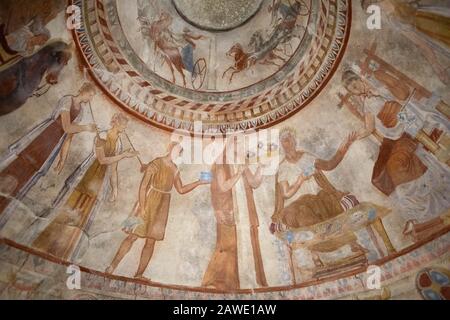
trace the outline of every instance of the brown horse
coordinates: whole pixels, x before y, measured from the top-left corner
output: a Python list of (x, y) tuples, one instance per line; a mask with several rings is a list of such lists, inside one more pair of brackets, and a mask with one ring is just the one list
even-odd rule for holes
[[(286, 63), (286, 59), (276, 53), (281, 51), (285, 56), (289, 56), (280, 49), (280, 45), (285, 45), (290, 43), (293, 38), (300, 38), (298, 32), (303, 29), (297, 25), (298, 16), (309, 14), (310, 10), (303, 0), (290, 0), (288, 4), (279, 0), (274, 0), (268, 11), (272, 13), (272, 24), (276, 24), (274, 29), (268, 39), (264, 39), (261, 31), (256, 31), (251, 38), (249, 46), (254, 48), (253, 53), (245, 52), (241, 44), (237, 43), (228, 51), (227, 56), (235, 58), (235, 65), (227, 69), (224, 73), (222, 79), (228, 72), (233, 71), (229, 80), (231, 83), (235, 75), (253, 66), (258, 63), (264, 65), (273, 65), (279, 67), (283, 66), (276, 62)], [(278, 18), (280, 13), (283, 18)]]
[(251, 66), (255, 65), (256, 61), (255, 59), (251, 59), (251, 54), (245, 52), (240, 44), (237, 43), (225, 54), (229, 57), (233, 57), (235, 61), (235, 65), (230, 67), (224, 72), (222, 77), (223, 79), (228, 72), (233, 71), (229, 80), (230, 84), (232, 81), (234, 76), (239, 73), (245, 70), (250, 68)]
[(286, 60), (278, 55), (274, 51), (277, 45), (270, 45), (268, 41), (262, 45), (262, 48), (258, 48), (256, 52), (252, 53), (245, 52), (241, 44), (237, 43), (228, 51), (226, 55), (235, 59), (235, 64), (226, 70), (223, 74), (222, 78), (224, 78), (228, 72), (233, 71), (229, 80), (229, 83), (231, 83), (235, 75), (244, 71), (250, 68), (258, 63), (265, 65), (273, 65), (278, 67), (282, 66), (276, 63), (277, 60), (281, 60), (282, 62), (286, 62)]

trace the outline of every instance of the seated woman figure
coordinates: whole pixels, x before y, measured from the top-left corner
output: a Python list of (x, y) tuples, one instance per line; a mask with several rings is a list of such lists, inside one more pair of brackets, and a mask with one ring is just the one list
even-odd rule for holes
[[(276, 213), (272, 218), (274, 223), (280, 223), (290, 228), (297, 228), (309, 226), (322, 222), (337, 216), (344, 211), (341, 201), (348, 194), (334, 188), (323, 173), (323, 171), (332, 171), (339, 165), (344, 158), (350, 147), (356, 139), (356, 134), (352, 133), (343, 143), (334, 156), (329, 160), (319, 159), (312, 155), (302, 150), (297, 149), (297, 144), (295, 136), (292, 130), (285, 130), (281, 136), (281, 144), (285, 154), (285, 158), (281, 164), (278, 175), (278, 186), (276, 204)], [(291, 199), (298, 193), (300, 189), (304, 190), (307, 193), (292, 201)]]

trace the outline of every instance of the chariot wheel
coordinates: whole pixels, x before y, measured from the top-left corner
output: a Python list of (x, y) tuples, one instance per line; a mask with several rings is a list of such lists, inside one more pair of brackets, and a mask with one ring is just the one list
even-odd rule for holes
[(203, 58), (197, 60), (195, 64), (192, 72), (191, 81), (193, 89), (196, 90), (200, 89), (203, 85), (206, 77), (207, 71), (207, 67), (206, 60)]

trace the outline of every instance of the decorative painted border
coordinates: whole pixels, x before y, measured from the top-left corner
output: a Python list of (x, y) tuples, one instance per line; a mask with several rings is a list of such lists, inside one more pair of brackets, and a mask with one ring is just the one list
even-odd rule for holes
[[(320, 40), (316, 39), (308, 54), (314, 59), (306, 66), (301, 64), (293, 74), (277, 86), (248, 99), (224, 104), (192, 102), (166, 93), (154, 87), (133, 70), (123, 58), (110, 33), (103, 0), (73, 0), (73, 3), (83, 7), (83, 27), (72, 33), (83, 60), (91, 75), (103, 91), (124, 110), (138, 118), (157, 127), (170, 131), (181, 129), (193, 132), (193, 122), (198, 121), (204, 122), (204, 130), (210, 132), (225, 132), (231, 130), (243, 130), (267, 128), (288, 118), (305, 107), (318, 95), (334, 74), (344, 54), (349, 38), (352, 17), (351, 0), (321, 0), (321, 10), (323, 19), (319, 26), (326, 34)], [(119, 80), (126, 81), (129, 88), (127, 93), (117, 84)], [(320, 52), (328, 54), (322, 59), (315, 53)], [(102, 42), (100, 46), (92, 44), (92, 39)], [(330, 21), (329, 17), (336, 17)]]
[[(83, 287), (104, 294), (111, 293), (148, 298), (157, 295), (161, 298), (169, 296), (178, 299), (252, 299), (256, 298), (269, 299), (329, 299), (349, 295), (366, 290), (361, 279), (364, 279), (366, 268), (351, 271), (347, 273), (318, 280), (311, 280), (295, 285), (279, 287), (248, 289), (243, 289), (228, 293), (201, 287), (191, 287), (179, 285), (167, 285), (154, 282), (107, 274), (80, 266), (83, 276)], [(450, 252), (450, 225), (439, 232), (390, 256), (381, 259), (371, 264), (381, 267), (381, 283), (390, 283), (398, 277), (417, 270), (437, 259), (445, 258)], [(24, 261), (18, 262), (26, 254), (41, 258), (45, 261), (51, 262), (54, 267), (47, 269), (40, 269), (41, 277), (52, 277), (57, 266), (65, 268), (74, 263), (65, 261), (20, 244), (8, 239), (0, 239), (0, 248), (5, 247), (18, 252), (16, 255), (0, 250), (0, 262), (24, 265)]]

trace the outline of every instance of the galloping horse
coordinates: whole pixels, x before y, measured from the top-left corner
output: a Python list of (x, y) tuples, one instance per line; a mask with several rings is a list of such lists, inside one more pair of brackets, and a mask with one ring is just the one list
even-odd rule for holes
[(235, 75), (253, 66), (257, 63), (265, 65), (273, 65), (281, 68), (281, 65), (276, 63), (277, 59), (285, 63), (286, 59), (276, 54), (275, 51), (279, 44), (283, 42), (288, 35), (285, 31), (277, 28), (272, 34), (269, 40), (264, 41), (261, 32), (257, 31), (252, 37), (249, 45), (254, 46), (255, 51), (251, 53), (244, 50), (241, 44), (237, 43), (227, 52), (227, 56), (234, 58), (235, 64), (226, 70), (223, 74), (222, 79), (228, 72), (233, 71), (229, 80), (230, 84), (231, 83)]
[(278, 13), (279, 9), (283, 14), (283, 19), (278, 19), (273, 31), (271, 33), (269, 39), (265, 40), (261, 31), (256, 31), (253, 35), (248, 46), (255, 48), (253, 52), (246, 52), (243, 48), (241, 44), (237, 43), (233, 45), (226, 55), (235, 59), (235, 65), (227, 69), (224, 73), (222, 79), (228, 72), (233, 71), (229, 80), (231, 83), (235, 75), (253, 66), (257, 63), (265, 65), (273, 65), (281, 68), (281, 65), (277, 64), (277, 60), (285, 63), (286, 59), (276, 53), (279, 49), (279, 45), (288, 43), (294, 38), (299, 38), (298, 31), (302, 28), (297, 26), (297, 18), (302, 15), (301, 8), (306, 7), (303, 0), (291, 0), (295, 3), (287, 5), (275, 0), (271, 9)]
[(279, 21), (281, 15), (282, 19), (294, 18), (300, 15), (307, 15), (311, 13), (311, 11), (305, 0), (272, 0), (272, 4), (268, 8), (269, 13), (271, 14), (271, 24), (273, 25)]
[(70, 46), (60, 40), (47, 45), (31, 56), (25, 57), (10, 67), (0, 72), (0, 117), (8, 114), (22, 107), (38, 88), (45, 75), (45, 80), (48, 85), (54, 85), (58, 83), (58, 79), (61, 72), (71, 58)]
[(233, 71), (229, 80), (230, 84), (231, 83), (235, 74), (239, 73), (249, 68), (254, 65), (255, 65), (256, 61), (254, 59), (250, 59), (251, 54), (244, 51), (241, 44), (237, 43), (225, 54), (230, 57), (233, 57), (235, 61), (235, 65), (227, 69), (223, 74), (222, 79), (229, 71)]

